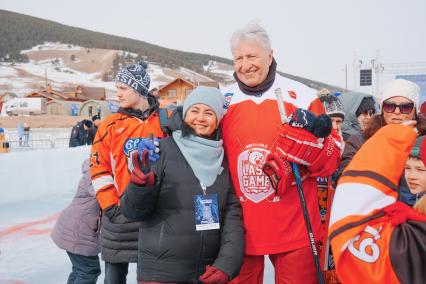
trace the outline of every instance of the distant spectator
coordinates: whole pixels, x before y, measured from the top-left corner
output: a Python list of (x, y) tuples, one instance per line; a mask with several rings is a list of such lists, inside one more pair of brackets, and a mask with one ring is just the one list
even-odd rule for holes
[(328, 89), (325, 88), (321, 89), (321, 90), (317, 92), (318, 97), (326, 96), (331, 94), (331, 93)]
[(54, 227), (51, 234), (51, 238), (58, 247), (66, 251), (72, 263), (72, 270), (69, 276), (67, 283), (78, 283), (95, 284), (101, 272), (99, 259), (100, 247), (99, 237), (100, 229), (100, 208), (96, 199), (94, 190), (91, 183), (89, 165), (89, 158), (83, 162), (82, 169), (83, 176), (80, 181), (75, 195), (71, 203), (63, 210)]
[(10, 150), (9, 143), (6, 138), (5, 135), (4, 129), (2, 128), (0, 128), (0, 153), (8, 153)]
[(30, 126), (26, 123), (24, 123), (23, 134), (24, 138), (25, 142), (24, 140), (24, 145), (25, 147), (29, 147), (30, 131)]
[[(332, 203), (335, 191), (334, 183), (335, 179), (334, 174), (331, 175), (324, 177), (318, 177), (317, 181), (318, 197), (318, 201), (322, 225), (324, 234), (321, 243), (321, 248), (320, 263), (324, 270), (323, 273), (327, 283), (340, 283), (336, 281), (337, 277), (334, 265), (334, 260), (328, 243), (327, 236)], [(343, 106), (339, 98), (331, 94), (326, 89), (322, 89), (318, 94), (319, 98), (323, 105), (326, 113), (331, 119), (333, 128), (339, 136), (343, 139), (341, 130), (345, 115)]]
[(22, 147), (23, 145), (23, 130), (24, 128), (22, 123), (18, 123), (17, 128), (18, 137), (19, 141), (19, 146)]
[(343, 122), (345, 118), (345, 114), (344, 109), (342, 103), (339, 98), (335, 96), (330, 94), (322, 95), (319, 94), (319, 98), (322, 103), (324, 106), (327, 115), (331, 118), (333, 129), (342, 137), (342, 141), (343, 141), (342, 132), (342, 128)]
[(88, 131), (88, 143), (89, 145), (93, 144), (93, 141), (97, 131), (98, 127), (101, 122), (101, 118), (99, 114), (92, 116), (92, 122), (93, 124)]
[(346, 93), (339, 96), (339, 98), (343, 105), (345, 113), (345, 120), (342, 126), (342, 135), (345, 142), (351, 135), (360, 134), (365, 128), (365, 127), (372, 115), (374, 115), (376, 111), (375, 102), (373, 96), (367, 94), (359, 93)]
[(151, 95), (157, 98), (159, 98), (159, 92), (158, 88), (154, 88), (149, 91)]
[[(380, 108), (380, 114), (376, 115), (371, 119), (363, 133), (354, 135), (347, 140), (336, 177), (338, 179), (342, 174), (344, 170), (349, 164), (354, 156), (365, 142), (384, 126), (391, 124), (400, 124), (405, 121), (410, 120), (417, 120), (417, 129), (424, 133), (425, 117), (416, 115), (418, 107), (420, 89), (415, 83), (402, 79), (397, 79), (387, 84), (381, 91)], [(399, 199), (410, 206), (414, 205), (415, 200), (415, 196), (410, 193), (409, 189), (404, 177), (402, 176), (398, 185), (399, 195)]]
[(89, 120), (82, 120), (75, 125), (72, 130), (70, 139), (69, 143), (69, 147), (75, 147), (84, 145), (88, 145), (90, 144), (88, 139), (89, 133), (89, 129), (92, 127), (93, 123)]

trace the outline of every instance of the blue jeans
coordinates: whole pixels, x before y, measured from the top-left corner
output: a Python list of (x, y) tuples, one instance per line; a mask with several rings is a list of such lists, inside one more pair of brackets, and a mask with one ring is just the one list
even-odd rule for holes
[(84, 256), (76, 254), (71, 253), (67, 251), (67, 253), (71, 261), (72, 265), (72, 271), (69, 276), (67, 284), (96, 284), (98, 276), (101, 274), (99, 256)]
[(128, 269), (129, 263), (117, 263), (105, 262), (105, 275), (104, 284), (126, 284), (126, 278), (128, 273)]

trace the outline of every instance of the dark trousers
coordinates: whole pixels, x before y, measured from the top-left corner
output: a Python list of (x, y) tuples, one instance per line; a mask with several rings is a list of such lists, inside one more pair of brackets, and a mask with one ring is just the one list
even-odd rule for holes
[(98, 256), (84, 256), (76, 254), (71, 253), (67, 251), (67, 253), (71, 261), (72, 265), (72, 271), (69, 276), (67, 284), (96, 284), (98, 276), (101, 274), (100, 263)]
[(126, 277), (128, 273), (128, 269), (129, 263), (115, 263), (105, 262), (105, 275), (104, 284), (126, 284)]

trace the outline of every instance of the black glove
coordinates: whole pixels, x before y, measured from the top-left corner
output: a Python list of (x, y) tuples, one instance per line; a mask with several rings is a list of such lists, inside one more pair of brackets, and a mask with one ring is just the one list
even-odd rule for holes
[(313, 113), (309, 111), (304, 109), (298, 108), (292, 114), (290, 118), (289, 124), (293, 127), (297, 127), (302, 128), (312, 133), (316, 137), (320, 138), (324, 138), (330, 135), (332, 129), (332, 125), (331, 120), (328, 116), (324, 114), (317, 116)]

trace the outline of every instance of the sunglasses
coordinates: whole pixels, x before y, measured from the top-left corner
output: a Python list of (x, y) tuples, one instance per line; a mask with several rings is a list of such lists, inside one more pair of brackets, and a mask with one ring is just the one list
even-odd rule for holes
[(375, 110), (368, 110), (363, 112), (360, 114), (364, 114), (363, 115), (371, 117), (372, 116), (375, 114)]
[(411, 113), (414, 107), (414, 103), (408, 103), (398, 104), (390, 102), (385, 102), (387, 101), (383, 102), (382, 108), (385, 112), (389, 113), (393, 113), (396, 109), (398, 107), (400, 112), (403, 114), (407, 114)]

